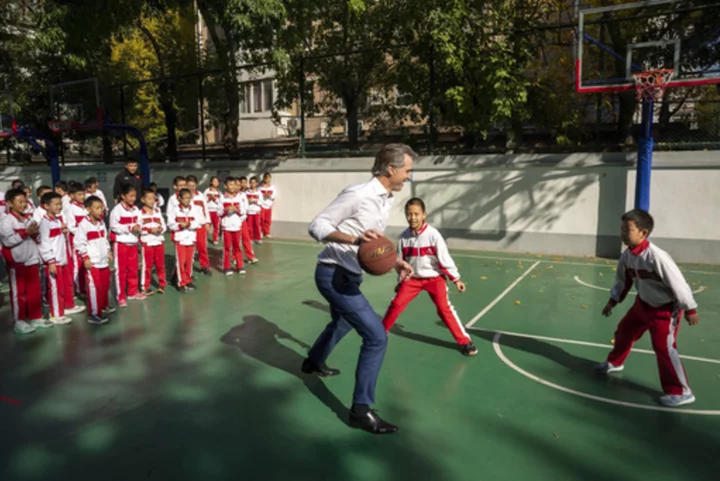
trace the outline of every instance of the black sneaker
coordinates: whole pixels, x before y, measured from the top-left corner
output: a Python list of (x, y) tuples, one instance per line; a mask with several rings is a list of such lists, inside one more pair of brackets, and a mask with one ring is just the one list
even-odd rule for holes
[(116, 308), (111, 306), (107, 306), (109, 307), (104, 308), (102, 312), (104, 314), (110, 314), (116, 312)]
[(187, 284), (186, 287), (189, 290), (195, 290), (197, 288), (195, 284), (191, 282)]
[(185, 293), (189, 290), (187, 286), (178, 286), (178, 288), (177, 288), (180, 293)]
[(461, 353), (466, 356), (473, 356), (478, 354), (478, 350), (477, 349), (473, 344), (474, 343), (470, 342), (469, 343), (462, 346), (461, 347)]

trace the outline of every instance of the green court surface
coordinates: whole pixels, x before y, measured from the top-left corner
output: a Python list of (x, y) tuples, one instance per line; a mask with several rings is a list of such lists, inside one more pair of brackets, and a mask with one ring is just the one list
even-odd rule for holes
[[(10, 481), (37, 480), (275, 480), (551, 480), (556, 481), (717, 480), (720, 461), (720, 271), (715, 266), (682, 266), (699, 302), (700, 325), (681, 325), (678, 344), (697, 402), (671, 411), (655, 403), (661, 387), (647, 335), (640, 341), (622, 373), (600, 378), (592, 368), (608, 354), (616, 325), (635, 297), (631, 296), (608, 319), (600, 316), (614, 275), (614, 261), (460, 252), (453, 253), (469, 289), (462, 295), (451, 288), (451, 299), (480, 352), (473, 358), (462, 357), (426, 294), (417, 298), (401, 316), (392, 332), (378, 385), (376, 406), (383, 417), (401, 427), (395, 436), (374, 436), (345, 425), (361, 339), (353, 332), (342, 341), (327, 363), (343, 373), (326, 381), (301, 374), (299, 368), (306, 351), (329, 320), (326, 303), (314, 288), (313, 273), (318, 244), (276, 240), (257, 247), (260, 264), (248, 267), (248, 276), (198, 275), (198, 291), (181, 295), (172, 289), (119, 311), (106, 326), (89, 326), (81, 313), (72, 324), (19, 337), (10, 330), (8, 306), (2, 307), (0, 406), (0, 479)], [(379, 314), (384, 312), (393, 294), (394, 275), (366, 278), (363, 290)], [(221, 251), (212, 249), (215, 266)]]

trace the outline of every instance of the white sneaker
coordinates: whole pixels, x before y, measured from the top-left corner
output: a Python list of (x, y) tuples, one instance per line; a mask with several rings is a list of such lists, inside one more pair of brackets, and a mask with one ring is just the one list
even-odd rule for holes
[(250, 264), (255, 264), (259, 262), (259, 259), (257, 258), (253, 258), (246, 261)]
[(148, 297), (146, 295), (139, 293), (138, 294), (126, 297), (129, 299), (132, 300), (144, 300)]
[(31, 333), (35, 331), (35, 329), (31, 325), (24, 321), (15, 321), (14, 324), (14, 330), (16, 333), (23, 334)]
[(597, 365), (595, 369), (597, 373), (605, 374), (622, 371), (624, 369), (624, 365), (616, 366), (606, 361), (602, 363)]
[(71, 315), (83, 312), (87, 309), (86, 308), (85, 306), (77, 305), (74, 307), (69, 309), (65, 309), (64, 313), (66, 314), (64, 315)]
[(690, 393), (689, 394), (677, 395), (664, 395), (659, 398), (659, 402), (665, 406), (671, 407), (675, 407), (687, 404), (693, 403), (695, 400), (694, 394)]
[(49, 328), (54, 327), (54, 323), (49, 320), (42, 318), (38, 319), (32, 320), (30, 322), (30, 326), (34, 328)]
[(57, 325), (63, 325), (68, 324), (72, 322), (72, 319), (66, 316), (62, 316), (63, 317), (52, 317), (51, 316), (50, 321)]

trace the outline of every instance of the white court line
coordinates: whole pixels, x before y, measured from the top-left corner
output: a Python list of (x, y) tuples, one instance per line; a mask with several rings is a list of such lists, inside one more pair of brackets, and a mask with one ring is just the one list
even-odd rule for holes
[(504, 363), (515, 371), (528, 378), (547, 386), (566, 393), (571, 394), (588, 399), (605, 403), (646, 410), (688, 414), (709, 415), (720, 415), (720, 410), (700, 410), (647, 405), (611, 399), (593, 395), (567, 388), (548, 381), (530, 373), (520, 368), (505, 356), (500, 346), (499, 341), (502, 334), (496, 331), (493, 341), (493, 347), (495, 352)]
[[(608, 292), (612, 289), (594, 285), (583, 281), (578, 276), (574, 276), (574, 280), (580, 284), (585, 286), (591, 288)], [(695, 294), (702, 292), (706, 289), (705, 286), (702, 286), (692, 292)], [(637, 295), (637, 292), (628, 292), (629, 295)]]
[[(456, 253), (452, 252), (452, 257), (486, 260), (509, 261), (529, 262), (534, 260), (538, 262), (556, 265), (563, 265), (589, 267), (608, 268), (616, 268), (618, 263), (614, 262), (609, 264), (593, 262), (555, 261), (550, 258), (543, 258), (541, 259), (529, 257), (528, 258), (510, 257), (490, 256)], [(294, 245), (321, 248), (325, 246), (319, 243), (305, 242), (298, 242), (279, 240), (272, 240), (272, 243), (280, 245)], [(681, 270), (681, 272), (708, 275), (720, 275), (720, 272), (691, 270)]]
[[(612, 345), (582, 341), (560, 338), (556, 338), (543, 336), (519, 333), (474, 327), (470, 327), (471, 330), (495, 333), (509, 336), (548, 341), (553, 342), (603, 348), (608, 349), (612, 349)], [(716, 364), (720, 364), (720, 360), (714, 359), (683, 355), (678, 356), (683, 359), (709, 363)], [(646, 354), (655, 354), (654, 351), (634, 348), (630, 351)]]
[(465, 328), (470, 328), (496, 304), (506, 295), (536, 267), (540, 264), (541, 261), (537, 261), (531, 266), (509, 286), (497, 297), (481, 311), (466, 324)]

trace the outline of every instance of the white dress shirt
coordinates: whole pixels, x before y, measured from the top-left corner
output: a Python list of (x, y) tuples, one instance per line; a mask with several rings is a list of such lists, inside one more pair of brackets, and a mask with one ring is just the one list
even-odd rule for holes
[(334, 201), (321, 212), (309, 225), (309, 234), (319, 242), (326, 242), (326, 248), (319, 254), (318, 259), (320, 263), (339, 265), (351, 272), (362, 275), (362, 270), (357, 259), (358, 246), (325, 241), (326, 237), (336, 231), (353, 236), (358, 236), (369, 229), (376, 229), (382, 232), (386, 227), (394, 198), (376, 177), (365, 183), (350, 186), (343, 190)]

